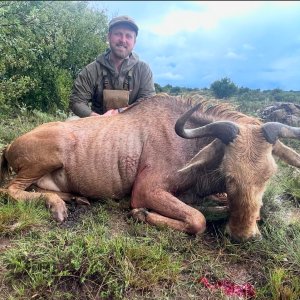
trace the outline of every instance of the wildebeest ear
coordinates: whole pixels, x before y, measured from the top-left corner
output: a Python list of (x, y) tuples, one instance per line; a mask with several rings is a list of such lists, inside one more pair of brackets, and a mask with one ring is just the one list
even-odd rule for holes
[(292, 166), (300, 168), (300, 156), (296, 151), (285, 145), (278, 140), (277, 140), (273, 147), (272, 153), (279, 158), (288, 164)]
[(180, 168), (179, 172), (184, 172), (188, 171), (192, 168), (195, 167), (200, 168), (204, 168), (215, 163), (221, 159), (224, 155), (224, 152), (225, 146), (219, 139), (215, 139), (215, 140), (206, 146), (202, 149), (192, 158), (190, 162), (181, 169)]

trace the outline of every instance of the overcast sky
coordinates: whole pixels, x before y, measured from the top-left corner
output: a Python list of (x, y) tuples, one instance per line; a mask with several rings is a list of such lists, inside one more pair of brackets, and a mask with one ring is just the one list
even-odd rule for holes
[(140, 29), (135, 50), (139, 57), (150, 65), (154, 75), (154, 81), (163, 86), (169, 84), (174, 86), (198, 88), (210, 87), (212, 82), (228, 76), (237, 86), (263, 90), (278, 88), (285, 90), (300, 91), (300, 1), (294, 1), (197, 1), (100, 1), (92, 3), (106, 10), (109, 18), (119, 15), (129, 15), (135, 19)]

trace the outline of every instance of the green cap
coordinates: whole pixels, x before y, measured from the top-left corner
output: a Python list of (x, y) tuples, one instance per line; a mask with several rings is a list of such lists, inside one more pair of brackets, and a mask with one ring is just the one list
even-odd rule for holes
[(137, 25), (133, 19), (128, 16), (120, 16), (113, 18), (109, 23), (109, 32), (114, 26), (119, 25), (123, 25), (121, 24), (128, 25), (138, 36), (138, 31), (139, 29)]

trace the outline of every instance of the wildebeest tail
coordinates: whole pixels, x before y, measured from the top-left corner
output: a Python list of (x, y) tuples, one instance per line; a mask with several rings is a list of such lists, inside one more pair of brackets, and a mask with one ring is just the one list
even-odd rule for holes
[(10, 170), (8, 162), (5, 156), (5, 152), (6, 152), (9, 146), (6, 146), (2, 151), (2, 152), (0, 160), (0, 183), (10, 174)]

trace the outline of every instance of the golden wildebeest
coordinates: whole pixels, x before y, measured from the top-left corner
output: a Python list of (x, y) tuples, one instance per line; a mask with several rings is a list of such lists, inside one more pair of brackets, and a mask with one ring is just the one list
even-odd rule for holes
[[(67, 209), (64, 201), (76, 198), (84, 202), (86, 198), (122, 198), (131, 193), (132, 216), (138, 219), (154, 225), (162, 224), (192, 234), (201, 233), (205, 230), (206, 220), (201, 212), (179, 200), (180, 195), (189, 190), (196, 190), (199, 196), (227, 192), (230, 213), (227, 230), (232, 237), (238, 240), (245, 240), (260, 234), (257, 226), (263, 194), (268, 180), (276, 171), (276, 164), (273, 155), (296, 167), (300, 167), (300, 157), (296, 152), (279, 141), (279, 137), (300, 138), (300, 129), (277, 123), (262, 123), (257, 119), (235, 111), (223, 105), (209, 105), (202, 103), (193, 108), (190, 100), (166, 95), (157, 95), (150, 99), (145, 100), (115, 116), (90, 117), (66, 122), (53, 122), (44, 124), (14, 140), (3, 152), (1, 166), (1, 180), (6, 176), (10, 165), (17, 175), (2, 192), (7, 193), (11, 197), (19, 200), (36, 199), (43, 196), (56, 219), (61, 222), (67, 217)], [(33, 184), (43, 190), (38, 192), (25, 191)]]

